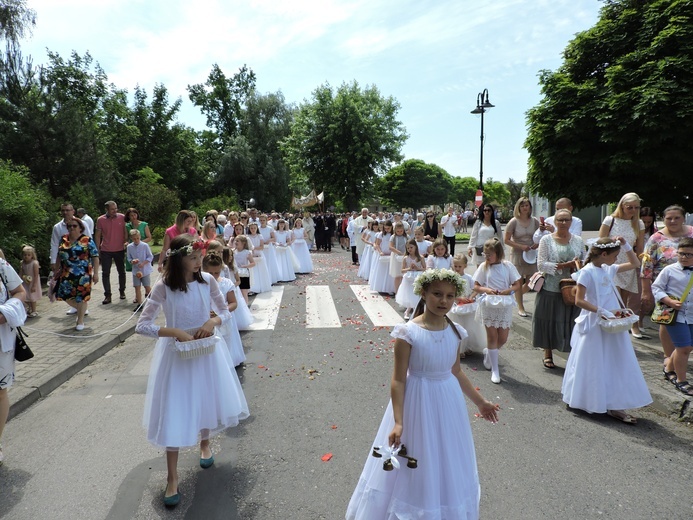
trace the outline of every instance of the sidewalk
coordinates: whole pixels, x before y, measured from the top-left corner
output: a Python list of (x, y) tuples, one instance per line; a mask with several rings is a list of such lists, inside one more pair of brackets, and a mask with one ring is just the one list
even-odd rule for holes
[(27, 319), (24, 329), (28, 335), (27, 342), (36, 356), (30, 360), (15, 364), (15, 381), (9, 392), (11, 406), (9, 415), (10, 419), (50, 393), (74, 375), (134, 333), (137, 317), (132, 317), (134, 306), (134, 293), (129, 274), (125, 300), (118, 299), (117, 274), (114, 269), (111, 275), (111, 283), (115, 293), (112, 305), (101, 305), (104, 298), (103, 287), (101, 281), (93, 287), (89, 308), (90, 315), (85, 318), (85, 329), (79, 332), (75, 330), (75, 316), (67, 316), (68, 305), (63, 302), (50, 303), (47, 297), (42, 298), (38, 305), (39, 317)]

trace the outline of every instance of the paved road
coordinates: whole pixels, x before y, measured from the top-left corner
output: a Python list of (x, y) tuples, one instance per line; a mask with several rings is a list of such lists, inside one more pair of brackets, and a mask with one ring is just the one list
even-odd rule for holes
[[(213, 441), (216, 463), (210, 470), (200, 470), (195, 450), (183, 453), (180, 460), (183, 500), (176, 512), (165, 511), (159, 503), (166, 475), (163, 454), (147, 444), (140, 423), (153, 342), (134, 335), (8, 423), (5, 439), (7, 462), (0, 470), (0, 518), (27, 519), (223, 518), (228, 519), (341, 519), (387, 404), (392, 355), (388, 326), (373, 323), (387, 318), (392, 301), (363, 303), (351, 286), (357, 283), (347, 255), (337, 252), (330, 255), (315, 255), (316, 273), (283, 286), (281, 298), (265, 306), (268, 325), (275, 309), (277, 317), (274, 327), (262, 327), (243, 335), (249, 361), (239, 373), (251, 408), (251, 419)], [(492, 385), (477, 356), (464, 360), (465, 371), (485, 394), (502, 404), (501, 422), (495, 426), (472, 418), (482, 489), (482, 519), (607, 518), (618, 519), (689, 518), (693, 512), (688, 474), (693, 458), (693, 430), (651, 410), (639, 411), (640, 425), (625, 426), (607, 417), (577, 415), (566, 411), (560, 400), (561, 371), (545, 371), (524, 336), (514, 332), (501, 355), (503, 385)], [(319, 298), (311, 287), (328, 285), (340, 326), (311, 328), (305, 313), (308, 299)], [(320, 460), (325, 453), (333, 453), (330, 462)]]

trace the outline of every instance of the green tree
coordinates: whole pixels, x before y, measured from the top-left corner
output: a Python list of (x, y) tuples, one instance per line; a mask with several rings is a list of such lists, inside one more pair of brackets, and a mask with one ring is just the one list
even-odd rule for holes
[(475, 202), (475, 195), (478, 188), (478, 180), (474, 177), (453, 177), (452, 181), (453, 183), (453, 187), (450, 200), (466, 207)]
[(136, 173), (136, 179), (128, 185), (123, 195), (122, 207), (133, 207), (137, 208), (142, 219), (148, 223), (152, 232), (157, 228), (164, 229), (170, 226), (174, 223), (176, 215), (181, 207), (181, 202), (176, 192), (162, 184), (162, 177), (147, 166)]
[(215, 130), (222, 146), (227, 143), (238, 134), (242, 115), (242, 111), (248, 98), (255, 89), (256, 77), (254, 72), (245, 65), (235, 74), (228, 78), (217, 64), (214, 64), (205, 84), (188, 85), (189, 97), (193, 104), (201, 109), (202, 113), (207, 117), (207, 126)]
[(495, 206), (503, 208), (515, 203), (511, 199), (510, 193), (505, 185), (498, 181), (488, 178), (484, 183), (484, 202), (493, 204)]
[(49, 202), (49, 198), (44, 190), (31, 184), (26, 168), (13, 165), (8, 162), (0, 160), (0, 218), (0, 246), (9, 262), (17, 268), (21, 259), (21, 249), (24, 244), (30, 244), (34, 246), (39, 255), (42, 265), (48, 266), (48, 253), (50, 246), (50, 234), (45, 231), (48, 224), (48, 215), (46, 209)]
[[(525, 145), (529, 152), (528, 189), (554, 200), (562, 196), (569, 196), (577, 208), (618, 200), (624, 192), (635, 191), (652, 206), (659, 207), (675, 202), (684, 202), (684, 197), (690, 194), (690, 176), (693, 166), (690, 144), (693, 139), (693, 3), (689, 0), (610, 0), (601, 8), (599, 20), (594, 27), (577, 35), (564, 50), (564, 62), (556, 72), (544, 70), (539, 74), (544, 99), (527, 113), (528, 133)], [(667, 180), (660, 183), (663, 174)]]
[(521, 181), (518, 182), (511, 178), (507, 181), (505, 185), (510, 195), (510, 203), (514, 205), (514, 204), (519, 198), (527, 195), (525, 187), (526, 183)]
[(34, 10), (27, 7), (25, 0), (2, 0), (0, 3), (0, 40), (5, 40), (8, 47), (10, 47), (17, 44), (19, 40), (29, 34), (36, 22), (36, 14)]
[(380, 180), (379, 186), (381, 199), (385, 201), (390, 205), (400, 208), (408, 207), (415, 208), (436, 204), (441, 206), (448, 201), (453, 187), (453, 181), (450, 175), (442, 168), (434, 164), (428, 164), (418, 159), (409, 159), (389, 170)]
[(312, 101), (303, 103), (296, 114), (289, 137), (283, 142), (283, 150), (292, 175), (291, 185), (302, 191), (306, 187), (325, 192), (327, 200), (339, 201), (349, 208), (356, 208), (361, 200), (374, 191), (375, 180), (394, 164), (402, 160), (401, 148), (408, 137), (404, 128), (396, 117), (400, 105), (393, 97), (383, 97), (375, 86), (369, 86), (362, 90), (355, 81), (350, 84), (344, 84), (335, 90), (328, 84), (318, 87), (313, 93)]

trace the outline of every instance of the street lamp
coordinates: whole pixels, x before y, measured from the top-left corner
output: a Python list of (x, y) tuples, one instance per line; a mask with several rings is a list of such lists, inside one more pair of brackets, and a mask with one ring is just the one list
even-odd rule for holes
[(484, 128), (484, 113), (489, 109), (495, 106), (489, 102), (488, 95), (488, 90), (485, 89), (477, 95), (476, 108), (470, 112), (473, 114), (481, 114), (480, 150), (480, 159), (479, 190), (483, 190), (483, 162)]
[(254, 198), (251, 197), (250, 199), (246, 200), (240, 199), (240, 202), (245, 205), (246, 211), (249, 207), (254, 206), (255, 206), (256, 202)]

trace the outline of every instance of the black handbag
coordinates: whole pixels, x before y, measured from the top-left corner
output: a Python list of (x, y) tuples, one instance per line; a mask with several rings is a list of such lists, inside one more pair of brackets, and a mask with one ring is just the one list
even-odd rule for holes
[(29, 347), (25, 340), (28, 335), (23, 331), (21, 327), (16, 328), (17, 335), (16, 335), (14, 355), (16, 361), (21, 362), (28, 360), (34, 357), (34, 354)]

